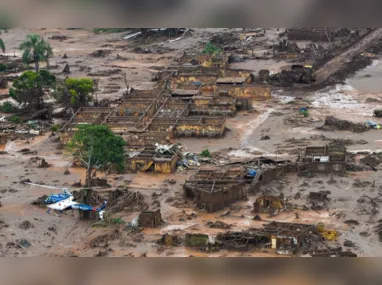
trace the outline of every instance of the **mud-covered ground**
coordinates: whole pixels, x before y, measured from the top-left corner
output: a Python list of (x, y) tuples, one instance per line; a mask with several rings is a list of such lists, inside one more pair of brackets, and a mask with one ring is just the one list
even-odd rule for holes
[[(111, 225), (105, 228), (93, 226), (97, 221), (79, 221), (76, 212), (64, 215), (46, 214), (45, 209), (30, 205), (32, 201), (45, 194), (50, 195), (54, 190), (22, 184), (21, 180), (27, 178), (34, 182), (43, 182), (47, 185), (69, 187), (80, 180), (84, 181), (84, 169), (69, 167), (70, 175), (64, 175), (65, 168), (70, 161), (70, 155), (60, 148), (56, 136), (51, 137), (47, 133), (28, 142), (24, 140), (11, 141), (0, 148), (8, 153), (0, 155), (0, 255), (5, 256), (215, 256), (276, 256), (270, 252), (231, 252), (203, 253), (181, 246), (166, 247), (158, 244), (158, 240), (166, 233), (181, 237), (188, 233), (208, 233), (213, 235), (226, 229), (209, 229), (207, 222), (219, 220), (231, 226), (231, 230), (243, 230), (255, 227), (272, 220), (312, 224), (323, 222), (326, 227), (337, 229), (341, 234), (339, 240), (332, 245), (342, 245), (346, 239), (355, 243), (351, 250), (361, 256), (381, 256), (382, 252), (379, 240), (374, 228), (381, 217), (379, 197), (382, 187), (382, 181), (378, 171), (351, 172), (342, 177), (334, 176), (334, 182), (326, 175), (317, 175), (311, 179), (289, 175), (261, 189), (276, 194), (282, 193), (291, 199), (291, 203), (310, 206), (307, 198), (308, 192), (330, 191), (330, 200), (324, 210), (299, 210), (283, 213), (271, 218), (266, 214), (260, 214), (262, 221), (255, 221), (252, 206), (258, 194), (249, 196), (247, 201), (238, 202), (219, 212), (208, 214), (196, 210), (184, 201), (182, 183), (197, 170), (180, 171), (169, 175), (146, 173), (115, 175), (104, 175), (112, 186), (101, 191), (109, 191), (119, 186), (127, 186), (130, 191), (140, 191), (149, 207), (160, 206), (164, 225), (160, 227), (137, 232), (126, 229), (125, 225)], [(301, 149), (309, 145), (320, 145), (334, 139), (353, 140), (347, 147), (352, 151), (376, 151), (382, 149), (381, 130), (371, 130), (361, 133), (319, 129), (328, 115), (354, 122), (364, 123), (368, 119), (382, 124), (382, 120), (372, 116), (373, 111), (382, 99), (378, 83), (378, 74), (375, 70), (367, 80), (375, 79), (373, 88), (362, 89), (362, 84), (351, 83), (364, 78), (360, 72), (345, 84), (333, 86), (317, 91), (274, 90), (271, 101), (253, 103), (254, 112), (239, 112), (236, 117), (227, 119), (227, 132), (223, 139), (178, 139), (189, 152), (198, 152), (206, 148), (212, 151), (221, 151), (220, 155), (227, 160), (254, 157), (258, 155), (284, 157), (295, 157)], [(18, 56), (16, 48), (28, 33), (36, 32), (48, 38), (56, 33), (69, 37), (64, 41), (50, 40), (55, 55), (51, 62), (53, 72), (60, 73), (67, 62), (70, 66), (72, 77), (90, 76), (100, 78), (100, 90), (97, 94), (99, 99), (116, 99), (124, 91), (123, 72), (127, 75), (128, 85), (138, 88), (152, 88), (154, 84), (151, 80), (158, 68), (172, 65), (174, 57), (180, 56), (184, 51), (200, 51), (211, 36), (220, 32), (233, 32), (227, 29), (195, 29), (192, 35), (178, 41), (157, 45), (166, 39), (160, 39), (142, 44), (143, 48), (155, 50), (161, 48), (163, 52), (143, 54), (132, 51), (130, 47), (139, 46), (136, 40), (122, 40), (124, 33), (95, 34), (90, 30), (37, 30), (13, 29), (1, 35), (7, 46), (7, 54)], [(289, 63), (281, 61), (254, 59), (231, 65), (237, 68), (249, 68), (255, 70), (259, 67), (277, 71), (281, 67)], [(259, 43), (255, 49), (261, 54), (275, 39), (276, 30), (271, 30), (268, 37), (258, 39)], [(28, 162), (33, 155), (44, 158), (51, 166), (47, 168), (32, 167)], [(123, 211), (114, 215), (126, 222), (133, 220), (140, 213)], [(309, 106), (309, 118), (302, 118), (298, 113), (298, 108)], [(89, 54), (102, 49), (111, 50), (103, 57), (95, 57)], [(38, 154), (24, 155), (17, 151), (27, 147)], [(358, 225), (344, 222), (349, 220), (356, 220)], [(264, 135), (270, 136), (270, 140), (261, 140)], [(170, 184), (167, 179), (173, 179), (176, 183)], [(110, 72), (106, 77), (102, 71)]]

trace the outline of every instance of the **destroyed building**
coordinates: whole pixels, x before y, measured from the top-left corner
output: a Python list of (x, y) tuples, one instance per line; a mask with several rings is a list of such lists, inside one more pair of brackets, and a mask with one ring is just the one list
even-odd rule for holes
[(241, 168), (232, 168), (228, 170), (202, 169), (188, 179), (183, 186), (185, 198), (193, 201), (198, 209), (202, 209), (208, 212), (213, 212), (218, 211), (231, 204), (237, 201), (246, 199), (246, 184), (244, 179), (245, 171)]
[(155, 143), (166, 143), (175, 137), (222, 137), (225, 132), (226, 115), (232, 115), (236, 112), (235, 105), (235, 100), (228, 98), (224, 98), (220, 101), (213, 98), (207, 98), (203, 100), (200, 98), (190, 101), (173, 98), (164, 90), (134, 90), (133, 93), (125, 97), (123, 101), (116, 108), (103, 108), (89, 107), (79, 109), (63, 127), (60, 132), (61, 141), (65, 142), (73, 135), (79, 125), (84, 124), (95, 124), (106, 125), (115, 133), (125, 138), (130, 145), (145, 146)]
[(255, 213), (265, 213), (276, 214), (283, 210), (284, 210), (285, 204), (282, 198), (277, 196), (264, 194), (257, 198), (255, 202), (253, 204), (253, 208)]
[(271, 88), (269, 85), (256, 83), (255, 77), (250, 70), (238, 70), (227, 68), (183, 68), (172, 74), (171, 81), (169, 88), (179, 94), (179, 90), (183, 88), (188, 91), (184, 91), (188, 96), (192, 93), (189, 86), (199, 86), (201, 92), (197, 95), (215, 96), (218, 95), (229, 96), (236, 99), (238, 109), (248, 110), (252, 108), (252, 101), (259, 101), (266, 100), (271, 98)]
[(0, 133), (0, 145), (5, 145), (7, 143), (7, 139), (8, 135), (4, 133)]
[(140, 147), (138, 146), (134, 147), (130, 146), (126, 148), (126, 167), (127, 171), (136, 172), (138, 171), (143, 172), (150, 172), (163, 173), (167, 174), (172, 172), (176, 170), (176, 164), (179, 158), (179, 156), (174, 153), (170, 152), (164, 153), (159, 153), (156, 147), (152, 146), (148, 146)]
[(223, 249), (232, 250), (243, 250), (256, 249), (263, 250), (261, 249), (273, 250), (277, 253), (283, 255), (289, 255), (296, 254), (311, 247), (312, 243), (322, 240), (314, 225), (299, 224), (289, 223), (273, 222), (263, 226), (261, 229), (251, 229), (246, 231), (236, 232), (231, 231), (223, 233), (219, 233), (216, 237), (216, 242), (220, 244)]
[(179, 59), (179, 61), (182, 66), (186, 66), (190, 64), (194, 66), (211, 67), (220, 68), (227, 67), (229, 63), (229, 55), (223, 54), (210, 55), (208, 54), (190, 54), (184, 53)]
[(269, 83), (273, 85), (278, 85), (286, 87), (290, 86), (294, 86), (297, 84), (310, 84), (315, 81), (315, 77), (313, 75), (313, 71), (311, 65), (303, 65), (293, 64), (290, 69), (285, 69), (278, 73), (271, 75), (269, 79)]
[(162, 224), (163, 221), (162, 220), (160, 209), (158, 209), (154, 211), (145, 211), (141, 212), (138, 218), (138, 222), (139, 226), (144, 227), (156, 227)]
[(347, 36), (351, 32), (347, 29), (336, 29), (322, 28), (318, 29), (300, 28), (293, 28), (287, 30), (287, 34), (288, 40), (296, 40), (317, 41), (330, 42), (339, 37)]
[(342, 173), (346, 171), (346, 158), (347, 152), (345, 147), (341, 145), (330, 144), (325, 146), (310, 147), (306, 147), (299, 164), (299, 171), (306, 171), (314, 173)]
[(263, 184), (265, 185), (289, 173), (297, 173), (298, 169), (297, 164), (291, 161), (287, 160), (279, 160), (268, 158), (261, 158), (257, 159), (252, 162), (248, 163), (247, 168), (254, 172), (254, 176), (251, 184), (250, 191), (255, 192), (259, 190)]

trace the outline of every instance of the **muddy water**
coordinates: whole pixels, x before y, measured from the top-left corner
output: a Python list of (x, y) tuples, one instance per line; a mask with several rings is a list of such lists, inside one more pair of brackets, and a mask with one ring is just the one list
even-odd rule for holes
[(358, 91), (364, 93), (378, 93), (382, 92), (382, 82), (380, 79), (382, 75), (382, 58), (374, 60), (372, 64), (364, 69), (359, 71), (351, 78), (345, 82), (354, 88)]
[(280, 72), (283, 66), (287, 65), (289, 63), (287, 62), (282, 60), (278, 61), (270, 59), (270, 60), (265, 61), (251, 60), (243, 61), (245, 62), (233, 63), (229, 67), (236, 69), (246, 69), (251, 70), (254, 72), (258, 72), (263, 69), (269, 69), (270, 65), (272, 67), (271, 71), (274, 72)]

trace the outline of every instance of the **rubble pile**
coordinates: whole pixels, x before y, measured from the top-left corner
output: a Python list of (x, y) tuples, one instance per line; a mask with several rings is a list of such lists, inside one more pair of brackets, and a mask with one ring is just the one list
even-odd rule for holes
[(101, 70), (88, 73), (88, 76), (101, 77), (105, 76), (105, 77), (121, 73), (123, 71), (120, 69), (111, 69), (107, 70)]
[[(5, 121), (0, 121), (0, 133), (8, 133), (27, 136), (33, 136), (38, 135), (43, 131), (48, 131), (51, 129), (52, 123), (50, 122), (38, 120), (31, 120), (21, 124), (16, 124), (11, 122)], [(28, 118), (31, 118), (35, 115), (33, 115)], [(45, 109), (41, 111), (46, 111), (46, 109)]]
[(222, 249), (223, 248), (227, 250), (248, 250), (251, 245), (256, 245), (256, 242), (255, 237), (253, 233), (249, 231), (235, 232), (229, 232), (231, 231), (223, 233), (219, 233), (216, 238), (222, 245)]
[(206, 223), (206, 227), (207, 226), (210, 228), (228, 229), (232, 228), (230, 227), (232, 226), (221, 221), (217, 220), (216, 222), (212, 222), (210, 221)]
[(375, 117), (382, 117), (382, 109), (376, 109), (378, 110), (374, 110), (373, 114), (374, 114)]
[(51, 165), (49, 164), (48, 164), (44, 158), (38, 157), (32, 157), (28, 160), (27, 165), (29, 167), (46, 168), (47, 168)]
[(338, 130), (343, 131), (349, 131), (356, 132), (358, 133), (367, 131), (369, 129), (366, 125), (358, 123), (354, 123), (346, 120), (341, 120), (336, 118), (332, 116), (328, 116), (325, 118), (325, 122), (324, 124), (320, 129), (328, 131)]
[(382, 241), (382, 219), (380, 219), (377, 224), (374, 228), (376, 233), (378, 234), (379, 240), (381, 243)]
[(380, 212), (378, 210), (379, 207), (380, 199), (376, 198), (373, 198), (367, 195), (362, 195), (357, 201), (357, 205), (353, 212), (358, 215), (369, 215), (370, 220), (373, 217)]
[(94, 51), (94, 52), (90, 54), (90, 56), (95, 57), (104, 57), (112, 52), (111, 50), (98, 50)]
[(211, 43), (219, 47), (223, 47), (227, 45), (233, 44), (239, 40), (239, 38), (233, 33), (220, 33), (218, 34), (217, 34), (211, 38)]
[(304, 254), (308, 254), (313, 257), (356, 257), (358, 256), (354, 253), (350, 251), (344, 251), (343, 252), (342, 247), (334, 248), (328, 247), (330, 248), (322, 249), (317, 249), (304, 252)]
[(159, 243), (157, 244), (168, 246), (177, 246), (181, 244), (182, 242), (179, 236), (167, 234), (164, 234), (157, 242)]
[(373, 168), (377, 167), (382, 161), (380, 157), (376, 155), (372, 155), (372, 154), (360, 159), (360, 163), (371, 166)]
[(19, 228), (25, 230), (27, 230), (34, 227), (32, 223), (26, 220), (24, 221), (23, 222), (19, 224)]
[(64, 35), (58, 34), (54, 34), (56, 35), (51, 35), (53, 36), (49, 37), (49, 39), (56, 40), (61, 40), (59, 41), (63, 40), (66, 40), (68, 37)]
[(112, 232), (107, 234), (101, 235), (91, 240), (89, 244), (90, 248), (105, 248), (109, 246), (109, 242), (110, 242), (119, 238), (121, 238), (121, 233), (119, 229), (114, 229)]
[(91, 185), (88, 186), (95, 187), (111, 187), (111, 185), (107, 183), (107, 179), (104, 179), (102, 178), (97, 177), (93, 179), (92, 178)]
[(310, 192), (308, 196), (308, 201), (312, 204), (311, 209), (314, 210), (321, 210), (325, 208), (327, 208), (327, 204), (330, 200), (331, 199), (327, 196), (331, 194), (331, 192), (329, 191), (321, 191), (317, 192)]
[(363, 188), (368, 186), (372, 183), (368, 181), (362, 181), (359, 179), (355, 179), (353, 183), (353, 187), (359, 188)]
[(117, 189), (110, 192), (108, 200), (108, 212), (114, 213), (123, 211), (132, 212), (139, 211), (143, 211), (148, 208), (148, 204), (144, 200), (144, 196), (139, 192), (133, 192), (126, 189)]
[(45, 203), (43, 202), (49, 197), (46, 195), (42, 195), (44, 196), (39, 197), (34, 201), (30, 204), (38, 207), (45, 207)]

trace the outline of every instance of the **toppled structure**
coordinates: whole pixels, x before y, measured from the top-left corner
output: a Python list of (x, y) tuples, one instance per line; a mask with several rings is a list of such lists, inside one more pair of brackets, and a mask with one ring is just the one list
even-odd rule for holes
[(267, 184), (283, 176), (288, 173), (296, 173), (298, 170), (297, 164), (292, 162), (288, 160), (278, 160), (267, 158), (262, 157), (262, 158), (257, 159), (252, 162), (248, 164), (247, 169), (252, 173), (254, 173), (250, 176), (254, 178), (251, 182), (251, 186), (250, 188), (251, 192), (255, 192), (259, 190), (262, 186)]
[(298, 28), (287, 29), (287, 34), (288, 40), (302, 40), (317, 41), (330, 42), (334, 40), (335, 38), (342, 37), (346, 36), (350, 34), (350, 30), (342, 28), (338, 29), (320, 28), (320, 29)]
[(302, 156), (302, 160), (300, 158), (299, 171), (307, 171), (313, 173), (342, 173), (346, 171), (346, 158), (347, 154), (346, 147), (342, 145), (336, 144), (328, 144), (330, 145), (315, 147), (306, 147), (305, 151)]
[(148, 210), (141, 212), (138, 218), (138, 222), (141, 227), (156, 227), (162, 224), (163, 223), (161, 215), (160, 209), (158, 209), (154, 211), (148, 211)]
[(269, 77), (269, 83), (273, 85), (279, 85), (284, 87), (293, 86), (296, 84), (308, 84), (308, 85), (315, 81), (315, 79), (313, 75), (313, 71), (311, 66), (307, 65), (298, 65), (296, 64), (291, 66), (292, 67), (288, 70), (283, 70), (280, 72), (273, 75)]
[(150, 170), (159, 173), (169, 173), (173, 172), (176, 168), (176, 164), (181, 156), (180, 150), (178, 145), (171, 145), (167, 147), (165, 151), (161, 151), (159, 144), (157, 147), (152, 146), (140, 147), (133, 147), (131, 146), (127, 147), (126, 158), (126, 169), (134, 172), (138, 171), (145, 172)]
[(331, 192), (329, 191), (321, 191), (317, 192), (310, 192), (307, 199), (308, 199), (312, 206), (311, 207), (312, 210), (321, 210), (325, 208), (327, 208), (327, 204), (330, 200), (331, 199), (327, 196), (331, 194)]
[(28, 160), (27, 165), (29, 167), (43, 168), (47, 168), (51, 165), (49, 164), (48, 164), (44, 158), (38, 157), (32, 157)]
[(245, 171), (241, 168), (232, 168), (228, 170), (200, 170), (188, 180), (184, 183), (184, 195), (186, 199), (193, 200), (197, 208), (205, 210), (208, 212), (213, 212), (218, 211), (230, 205), (236, 201), (246, 199), (246, 184), (244, 179)]
[(336, 118), (332, 116), (329, 116), (325, 118), (325, 122), (323, 126), (319, 128), (328, 131), (336, 130), (345, 131), (350, 131), (360, 133), (369, 130), (369, 128), (366, 124), (356, 123), (351, 122), (346, 120), (341, 120)]
[[(194, 68), (184, 68), (172, 73), (171, 78), (170, 89), (179, 91), (181, 89), (190, 90), (190, 86), (199, 86), (201, 95), (214, 96), (218, 95), (229, 96), (237, 100), (237, 107), (244, 110), (252, 109), (252, 101), (259, 101), (266, 100), (271, 98), (271, 86), (264, 84), (256, 83), (255, 77), (250, 70), (245, 70), (225, 68), (209, 68), (198, 67)], [(190, 91), (185, 92), (190, 94)]]
[(123, 211), (127, 212), (144, 211), (148, 208), (148, 206), (144, 199), (144, 196), (140, 192), (136, 191), (130, 191), (126, 189), (117, 189), (113, 191), (108, 191), (108, 196), (107, 200), (108, 202), (107, 211), (111, 213), (115, 213)]
[(264, 227), (260, 229), (251, 229), (246, 231), (236, 232), (231, 232), (219, 233), (216, 237), (215, 241), (224, 249), (231, 250), (239, 250), (246, 251), (250, 249), (262, 249), (273, 250), (277, 253), (283, 255), (289, 255), (296, 254), (301, 251), (305, 251), (311, 247), (314, 242), (322, 242), (322, 238), (314, 225), (299, 224), (275, 222), (264, 225)]
[(8, 135), (4, 133), (0, 133), (0, 145), (5, 145), (7, 143)]
[(277, 196), (269, 195), (265, 194), (257, 198), (253, 205), (254, 211), (256, 213), (269, 213), (274, 215), (284, 210), (285, 204), (285, 203), (282, 198)]
[(190, 101), (173, 98), (163, 90), (135, 90), (124, 98), (123, 102), (119, 104), (116, 108), (101, 108), (89, 107), (79, 109), (61, 130), (61, 140), (65, 142), (69, 140), (80, 124), (93, 124), (106, 125), (115, 133), (124, 137), (129, 145), (138, 146), (149, 146), (155, 143), (166, 143), (175, 137), (222, 137), (225, 132), (225, 128), (226, 116), (235, 113), (234, 100), (224, 99), (222, 101), (211, 98), (204, 99), (200, 98)]
[(230, 55), (222, 54), (211, 55), (207, 54), (188, 54), (184, 53), (179, 59), (180, 64), (184, 66), (190, 65), (191, 64), (193, 66), (212, 67), (218, 68), (227, 67), (229, 63), (229, 59)]

